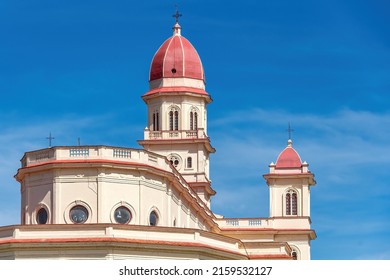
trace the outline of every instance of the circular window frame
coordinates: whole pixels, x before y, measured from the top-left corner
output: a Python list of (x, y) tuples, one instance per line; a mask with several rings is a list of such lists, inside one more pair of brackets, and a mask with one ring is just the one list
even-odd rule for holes
[[(183, 160), (180, 155), (176, 154), (177, 153), (172, 153), (167, 156), (168, 161), (172, 164), (172, 166), (176, 168), (176, 170), (180, 170), (181, 169), (183, 164)], [(174, 159), (178, 161), (177, 165), (175, 162), (172, 162), (173, 158)]]
[[(88, 209), (85, 207), (81, 205), (77, 205), (73, 207), (72, 207), (69, 212), (69, 217), (73, 224), (84, 224), (88, 220), (89, 214)], [(76, 220), (78, 219), (73, 219), (72, 215), (72, 211), (74, 211), (75, 210), (82, 211), (86, 216), (86, 218), (82, 217), (84, 218), (80, 221)], [(79, 218), (78, 216), (77, 218)]]
[[(114, 218), (116, 223), (119, 224), (129, 224), (132, 219), (132, 215), (130, 210), (126, 207), (125, 206), (121, 206), (117, 208), (116, 208), (114, 212)], [(119, 219), (116, 214), (117, 211), (121, 211), (125, 213), (127, 213), (126, 214), (123, 220), (119, 220)], [(121, 214), (121, 212), (118, 213)]]
[[(87, 203), (83, 201), (78, 200), (69, 204), (66, 208), (64, 212), (64, 219), (67, 224), (74, 224), (76, 225), (90, 223), (92, 219), (93, 215), (92, 209)], [(71, 219), (70, 214), (71, 210), (76, 206), (80, 206), (84, 207), (87, 211), (88, 215), (87, 219), (82, 223), (76, 223)]]
[(129, 203), (121, 201), (113, 206), (111, 209), (110, 216), (111, 223), (117, 224), (121, 224), (122, 223), (118, 223), (115, 218), (115, 212), (118, 208), (122, 207), (127, 209), (130, 213), (131, 216), (129, 222), (123, 224), (123, 225), (130, 224), (135, 224), (135, 220), (136, 214), (135, 210)]

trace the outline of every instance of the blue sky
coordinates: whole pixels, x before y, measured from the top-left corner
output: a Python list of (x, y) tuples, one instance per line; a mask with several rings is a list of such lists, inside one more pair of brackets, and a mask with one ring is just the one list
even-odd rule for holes
[(312, 225), (319, 237), (312, 243), (312, 259), (390, 259), (390, 36), (390, 2), (365, 0), (273, 1), (124, 1), (74, 1), (35, 1), (3, 1), (0, 5), (0, 152), (0, 225), (19, 224), (19, 185), (13, 178), (24, 152), (47, 147), (49, 131), (54, 135), (53, 145), (76, 145), (79, 137), (83, 145), (103, 144), (139, 148), (136, 141), (143, 138), (143, 129), (146, 125), (146, 107), (140, 97), (148, 90), (148, 73), (151, 60), (156, 49), (171, 35), (176, 2), (180, 7), (182, 33), (197, 49), (205, 68), (207, 89), (214, 101), (208, 108), (209, 135), (217, 152), (211, 157), (211, 178), (217, 194), (211, 203), (213, 211), (229, 217), (268, 217), (268, 189), (261, 175), (268, 173), (268, 166), (286, 146), (288, 122), (292, 124), (294, 146), (315, 174), (317, 182), (311, 193)]

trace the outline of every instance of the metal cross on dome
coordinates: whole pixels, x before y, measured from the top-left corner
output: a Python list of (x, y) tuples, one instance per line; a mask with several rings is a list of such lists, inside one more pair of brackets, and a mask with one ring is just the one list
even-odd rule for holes
[(49, 147), (53, 146), (52, 145), (52, 140), (56, 138), (52, 137), (52, 135), (50, 131), (49, 135), (50, 136), (45, 138), (49, 140)]
[(182, 14), (180, 14), (177, 7), (176, 8), (176, 13), (172, 16), (176, 18), (176, 23), (178, 23), (179, 19), (180, 16), (181, 18)]
[(291, 139), (291, 133), (295, 130), (291, 128), (290, 121), (288, 124), (288, 129), (285, 131), (288, 131), (289, 139)]

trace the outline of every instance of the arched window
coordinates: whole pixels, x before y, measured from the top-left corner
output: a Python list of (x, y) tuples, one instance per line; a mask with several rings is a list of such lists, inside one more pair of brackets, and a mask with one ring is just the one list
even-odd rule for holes
[(149, 219), (149, 225), (154, 226), (156, 226), (158, 223), (158, 216), (156, 212), (156, 211), (153, 210), (150, 214)]
[(176, 111), (174, 113), (174, 130), (178, 130), (178, 125), (179, 119), (178, 121), (179, 117), (179, 113), (180, 112)]
[(192, 157), (188, 157), (187, 160), (187, 168), (192, 168)]
[(173, 111), (170, 111), (169, 114), (169, 130), (173, 130)]
[(153, 113), (153, 118), (152, 129), (153, 131), (157, 131), (161, 130), (159, 128), (159, 113), (157, 110)]
[(198, 112), (197, 114), (196, 109), (192, 109), (192, 111), (190, 113), (190, 130), (197, 130), (198, 126)]
[(286, 215), (297, 215), (297, 194), (295, 191), (291, 190), (289, 190), (286, 194), (285, 198), (286, 200)]
[(194, 113), (192, 112), (190, 112), (190, 130), (194, 130), (193, 125), (193, 121)]
[(196, 112), (194, 112), (194, 130), (197, 130), (198, 126), (198, 113)]
[(291, 206), (292, 210), (292, 215), (297, 215), (297, 193), (295, 192), (293, 192), (292, 197), (292, 206), (291, 204), (292, 208)]
[(179, 112), (177, 108), (172, 107), (169, 112), (169, 130), (179, 130)]

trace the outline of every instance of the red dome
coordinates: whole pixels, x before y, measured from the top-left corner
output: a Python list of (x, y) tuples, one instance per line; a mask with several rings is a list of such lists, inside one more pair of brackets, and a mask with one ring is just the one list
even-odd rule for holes
[(299, 155), (296, 151), (292, 146), (291, 143), (293, 142), (289, 141), (289, 143), (287, 147), (281, 152), (276, 162), (276, 168), (300, 168), (302, 167), (302, 163)]
[(202, 64), (199, 55), (195, 49), (187, 39), (180, 35), (180, 25), (176, 23), (174, 27), (174, 35), (166, 40), (159, 48), (154, 56), (151, 64), (149, 80), (151, 81), (163, 78), (188, 78), (204, 80), (204, 73)]

